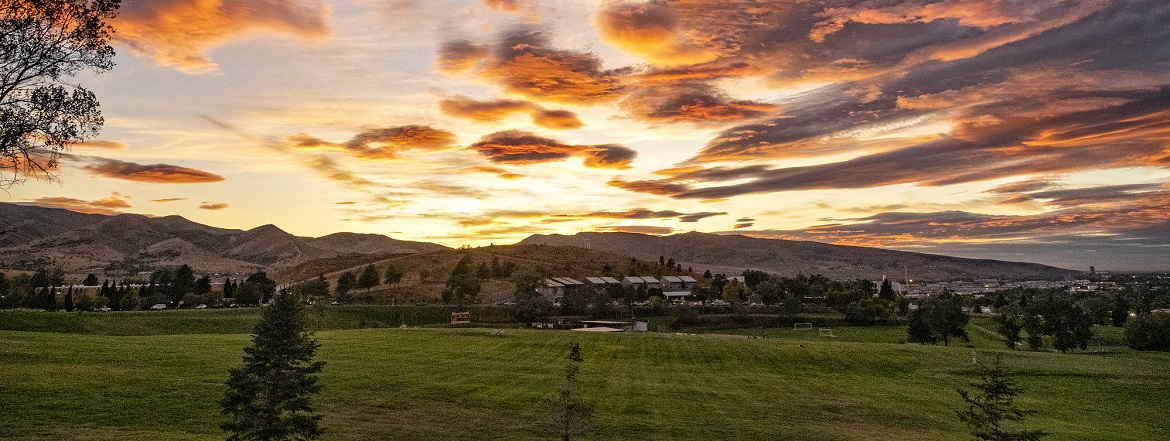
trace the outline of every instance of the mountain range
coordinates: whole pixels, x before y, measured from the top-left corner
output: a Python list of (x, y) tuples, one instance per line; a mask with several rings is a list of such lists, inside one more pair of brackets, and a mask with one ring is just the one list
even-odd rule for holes
[(754, 238), (740, 235), (722, 235), (694, 232), (663, 236), (628, 233), (603, 233), (584, 232), (573, 235), (533, 235), (519, 243), (531, 245), (575, 246), (610, 252), (648, 260), (671, 259), (684, 267), (702, 268), (729, 274), (739, 274), (745, 269), (754, 269), (788, 276), (820, 274), (835, 279), (864, 278), (874, 280), (887, 276), (894, 280), (910, 279), (928, 281), (939, 281), (982, 278), (996, 278), (1016, 280), (1060, 280), (1075, 276), (1080, 272), (1040, 264), (964, 258), (864, 247), (834, 245), (816, 242)]
[[(365, 264), (363, 256), (379, 260), (390, 254), (424, 253), (450, 249), (439, 244), (399, 240), (376, 234), (336, 233), (320, 237), (297, 237), (271, 224), (245, 230), (211, 227), (177, 216), (151, 217), (133, 214), (107, 215), (79, 213), (62, 209), (4, 203), (0, 203), (0, 269), (32, 270), (49, 263), (70, 273), (133, 273), (187, 263), (201, 273), (246, 273), (258, 269), (279, 270), (310, 262), (337, 259), (339, 266)], [(586, 233), (571, 235), (532, 235), (518, 245), (551, 245), (592, 249), (653, 262), (669, 258), (684, 267), (736, 275), (749, 268), (785, 275), (818, 274), (837, 279), (862, 278), (877, 279), (884, 275), (899, 281), (905, 277), (917, 280), (950, 280), (979, 278), (1026, 279), (1066, 279), (1080, 272), (1038, 264), (954, 257), (872, 248), (692, 232), (667, 236), (657, 236), (629, 233)]]
[(187, 263), (202, 273), (241, 273), (264, 269), (278, 269), (313, 260), (357, 253), (416, 253), (448, 249), (443, 246), (431, 243), (398, 240), (375, 234), (337, 233), (315, 238), (294, 236), (271, 224), (247, 230), (217, 228), (190, 221), (180, 216), (150, 217), (135, 214), (105, 215), (80, 213), (59, 209), (0, 203), (0, 268), (29, 269), (48, 263), (73, 273), (134, 272)]

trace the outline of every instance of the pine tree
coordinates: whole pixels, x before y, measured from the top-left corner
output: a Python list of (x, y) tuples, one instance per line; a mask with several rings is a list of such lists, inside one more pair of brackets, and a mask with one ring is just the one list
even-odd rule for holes
[(589, 421), (593, 409), (581, 396), (580, 384), (577, 378), (582, 360), (579, 344), (573, 343), (568, 358), (569, 362), (565, 368), (565, 376), (562, 385), (545, 404), (549, 417), (550, 429), (563, 441), (571, 441), (572, 437), (583, 432)]
[(883, 279), (879, 289), (878, 297), (883, 300), (889, 301), (893, 301), (897, 300), (897, 296), (896, 292), (892, 289), (892, 283), (887, 279)]
[(357, 284), (357, 278), (352, 271), (346, 271), (338, 278), (335, 290), (337, 301), (341, 303), (345, 303), (349, 300), (348, 295), (349, 291)]
[(1036, 411), (1020, 409), (1014, 403), (1014, 397), (1025, 390), (1016, 384), (1009, 371), (1003, 366), (1000, 358), (996, 357), (994, 364), (990, 367), (981, 364), (982, 370), (979, 382), (969, 384), (976, 389), (973, 393), (962, 389), (955, 389), (967, 404), (967, 409), (956, 411), (957, 415), (968, 427), (975, 439), (991, 441), (1036, 441), (1050, 433), (1041, 430), (1022, 430), (1014, 431), (1004, 427), (1004, 422), (1018, 422)]
[(74, 306), (73, 288), (72, 283), (69, 287), (67, 292), (65, 296), (65, 310), (68, 312), (74, 312)]
[(260, 321), (253, 330), (253, 345), (244, 349), (243, 367), (231, 368), (228, 389), (220, 402), (223, 414), (230, 418), (220, 426), (229, 434), (228, 441), (257, 440), (311, 440), (321, 436), (323, 430), (318, 426), (322, 416), (315, 413), (310, 398), (321, 390), (317, 375), (323, 368), (324, 362), (312, 360), (319, 345), (306, 325), (304, 311), (295, 296), (283, 291), (269, 307), (263, 310)]

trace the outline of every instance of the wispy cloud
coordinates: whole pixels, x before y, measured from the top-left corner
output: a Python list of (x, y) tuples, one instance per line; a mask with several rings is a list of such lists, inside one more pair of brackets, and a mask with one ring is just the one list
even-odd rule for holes
[(124, 209), (128, 209), (132, 207), (129, 201), (130, 197), (116, 192), (109, 197), (97, 200), (82, 200), (73, 198), (61, 197), (42, 197), (31, 201), (31, 204), (44, 207), (66, 209), (72, 211), (92, 214), (113, 215), (122, 214)]
[(438, 151), (454, 148), (456, 137), (453, 132), (422, 125), (409, 125), (371, 129), (356, 134), (348, 141), (339, 143), (331, 142), (303, 133), (293, 135), (286, 138), (286, 144), (299, 149), (329, 149), (347, 152), (358, 158), (373, 160), (391, 160), (398, 159), (401, 152), (409, 150)]
[(594, 231), (605, 232), (635, 233), (639, 234), (658, 235), (667, 235), (672, 234), (675, 230), (669, 227), (655, 226), (642, 226), (619, 225), (615, 226), (603, 226), (594, 228)]
[(519, 113), (528, 114), (535, 125), (551, 129), (575, 129), (583, 127), (584, 123), (579, 119), (575, 113), (565, 110), (550, 110), (531, 102), (519, 100), (506, 100), (478, 101), (462, 96), (444, 99), (440, 103), (440, 110), (445, 114), (450, 116), (468, 119), (480, 123), (496, 123), (511, 115)]
[(152, 164), (146, 165), (106, 158), (94, 157), (74, 157), (81, 158), (88, 164), (81, 168), (96, 176), (139, 182), (171, 184), (187, 184), (220, 182), (226, 180), (222, 176), (212, 173), (190, 168), (168, 164)]

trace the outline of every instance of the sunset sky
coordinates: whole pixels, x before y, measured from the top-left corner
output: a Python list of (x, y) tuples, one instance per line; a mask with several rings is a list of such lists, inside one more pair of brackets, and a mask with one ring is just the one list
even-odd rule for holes
[(116, 33), (117, 66), (107, 73), (74, 78), (97, 94), (107, 123), (97, 139), (71, 148), (54, 182), (29, 181), (0, 193), (0, 200), (104, 213), (175, 214), (212, 226), (247, 229), (270, 223), (303, 237), (348, 230), (453, 246), (513, 243), (531, 234), (618, 231), (670, 234), (694, 230), (1044, 263), (1083, 270), (1170, 270), (1170, 2), (1163, 0), (799, 0), (626, 2), (573, 0), (123, 0)]

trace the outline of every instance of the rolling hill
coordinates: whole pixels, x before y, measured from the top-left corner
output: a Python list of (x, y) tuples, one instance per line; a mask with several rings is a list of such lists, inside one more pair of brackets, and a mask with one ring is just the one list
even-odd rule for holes
[(835, 245), (813, 242), (754, 238), (738, 235), (721, 235), (693, 232), (668, 236), (655, 236), (631, 233), (578, 233), (574, 235), (532, 235), (519, 243), (527, 245), (548, 245), (585, 247), (657, 262), (660, 256), (673, 259), (684, 267), (736, 274), (748, 268), (791, 276), (797, 274), (821, 274), (834, 279), (864, 278), (874, 280), (885, 274), (900, 280), (906, 272), (913, 280), (932, 281), (984, 278), (996, 278), (1016, 280), (1060, 280), (1075, 276), (1078, 272), (1039, 264), (963, 258), (872, 248)]
[(238, 273), (264, 269), (279, 269), (314, 260), (351, 254), (394, 253), (416, 253), (448, 249), (438, 244), (397, 240), (385, 236), (369, 234), (338, 233), (318, 238), (294, 236), (273, 225), (266, 225), (247, 230), (217, 228), (193, 222), (179, 216), (153, 217), (131, 214), (112, 216), (76, 213), (68, 210), (0, 203), (0, 268), (33, 269), (42, 264), (50, 263), (70, 273), (133, 272), (187, 263), (201, 273)]

